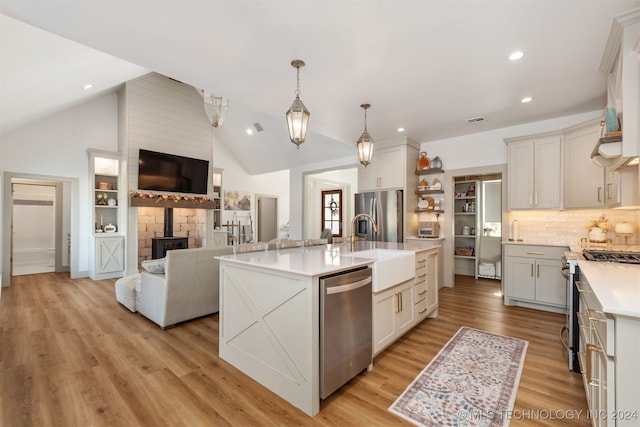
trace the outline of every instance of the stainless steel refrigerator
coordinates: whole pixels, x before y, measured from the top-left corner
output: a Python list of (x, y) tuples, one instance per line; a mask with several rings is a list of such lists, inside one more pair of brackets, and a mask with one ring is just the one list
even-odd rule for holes
[(380, 191), (359, 193), (355, 194), (355, 214), (364, 213), (371, 215), (374, 219), (378, 227), (378, 232), (374, 234), (371, 223), (367, 219), (362, 217), (357, 220), (354, 230), (358, 237), (372, 241), (403, 242), (403, 190), (393, 190), (389, 191)]

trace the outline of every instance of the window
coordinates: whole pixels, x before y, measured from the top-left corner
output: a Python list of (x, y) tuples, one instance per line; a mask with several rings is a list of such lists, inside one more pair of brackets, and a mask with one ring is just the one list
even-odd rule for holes
[(329, 190), (325, 191), (322, 191), (322, 219), (321, 230), (327, 228), (331, 230), (333, 237), (342, 237), (342, 230), (341, 226), (342, 222), (342, 190)]

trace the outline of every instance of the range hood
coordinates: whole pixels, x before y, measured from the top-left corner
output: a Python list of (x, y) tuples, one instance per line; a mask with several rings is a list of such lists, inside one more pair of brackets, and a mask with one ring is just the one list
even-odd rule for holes
[(591, 154), (592, 161), (597, 165), (603, 167), (607, 167), (614, 171), (629, 166), (638, 165), (640, 160), (639, 156), (629, 157), (622, 156), (622, 135), (602, 138), (600, 138)]

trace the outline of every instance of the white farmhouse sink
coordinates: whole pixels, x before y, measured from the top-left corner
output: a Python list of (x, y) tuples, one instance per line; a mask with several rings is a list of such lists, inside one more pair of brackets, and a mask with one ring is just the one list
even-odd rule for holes
[(411, 251), (384, 249), (370, 249), (372, 250), (357, 251), (342, 255), (345, 256), (373, 259), (372, 272), (372, 289), (374, 293), (381, 291), (415, 277), (415, 253)]

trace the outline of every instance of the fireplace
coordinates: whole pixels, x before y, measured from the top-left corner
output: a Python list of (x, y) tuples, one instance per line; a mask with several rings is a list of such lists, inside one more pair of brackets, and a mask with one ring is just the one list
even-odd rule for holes
[(188, 238), (184, 237), (158, 237), (156, 238), (152, 238), (152, 259), (156, 259), (165, 257), (167, 250), (182, 249), (188, 249)]
[(164, 237), (156, 237), (152, 238), (152, 259), (165, 258), (167, 250), (182, 249), (188, 249), (188, 237), (173, 237), (173, 208), (164, 208)]

